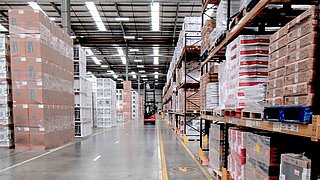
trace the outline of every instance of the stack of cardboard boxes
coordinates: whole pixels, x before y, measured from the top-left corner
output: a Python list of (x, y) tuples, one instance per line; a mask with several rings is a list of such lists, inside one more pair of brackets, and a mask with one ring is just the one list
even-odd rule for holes
[(13, 114), (15, 141), (16, 148), (37, 149), (46, 149), (56, 147), (71, 141), (74, 136), (74, 96), (73, 87), (74, 79), (73, 74), (74, 70), (73, 61), (73, 41), (68, 35), (64, 33), (60, 27), (53, 22), (50, 21), (48, 17), (39, 10), (24, 9), (9, 10), (9, 17), (11, 60), (13, 100)]
[(124, 81), (123, 84), (123, 107), (124, 121), (127, 122), (131, 120), (132, 118), (132, 104), (131, 106), (132, 96), (131, 98), (132, 94), (131, 91), (132, 87), (131, 85), (131, 81)]
[(225, 126), (222, 124), (211, 124), (209, 136), (209, 152), (210, 168), (215, 171), (221, 171), (222, 166), (225, 164), (225, 135), (224, 130)]
[(9, 148), (13, 146), (13, 131), (12, 110), (12, 101), (11, 82), (10, 67), (9, 40), (7, 36), (3, 34), (0, 34), (0, 147), (7, 147)]
[[(96, 127), (96, 103), (95, 103), (97, 100), (97, 79), (93, 73), (91, 72), (87, 72), (86, 74), (86, 78), (88, 82), (90, 87), (91, 87), (91, 90), (92, 94), (91, 92), (92, 99), (91, 103), (89, 102), (87, 103), (90, 103), (92, 108), (92, 123), (93, 121), (92, 127)], [(89, 91), (88, 94), (90, 94)]]
[[(198, 89), (193, 89), (195, 88), (189, 89), (187, 89), (185, 95), (185, 90), (186, 89), (182, 88), (178, 90), (177, 103), (177, 111), (181, 113), (188, 112), (200, 111), (200, 93)], [(185, 107), (185, 102), (186, 104), (186, 110)]]
[(206, 20), (204, 26), (202, 27), (201, 36), (202, 41), (201, 42), (201, 56), (206, 51), (210, 49), (211, 45), (210, 39), (209, 38), (211, 33), (215, 27), (216, 26), (215, 24), (215, 20), (211, 19), (207, 19), (209, 20)]
[(85, 49), (78, 45), (74, 47), (74, 81), (75, 103), (75, 136), (78, 137), (84, 137), (92, 133), (92, 126), (93, 122), (92, 113), (92, 87), (91, 82), (89, 82), (86, 78), (86, 58)]
[(139, 96), (137, 92), (136, 91), (132, 91), (132, 118), (133, 120), (137, 120), (139, 116), (139, 108), (138, 110), (139, 104)]
[(229, 134), (229, 147), (228, 164), (228, 168), (227, 168), (233, 180), (234, 179), (247, 179), (246, 174), (245, 176), (246, 162), (246, 144), (247, 132), (245, 132), (239, 129), (234, 128), (230, 128), (229, 130), (228, 128)]
[[(207, 85), (212, 82), (218, 82), (219, 65), (217, 64), (213, 64), (212, 63), (210, 72), (203, 74), (200, 79), (200, 110), (202, 111), (211, 110), (213, 109), (207, 109), (206, 105), (207, 93), (211, 91), (209, 90), (207, 90)], [(211, 64), (210, 62), (209, 64)]]
[(99, 127), (111, 127), (116, 125), (117, 124), (116, 115), (116, 82), (111, 79), (107, 78), (97, 78), (97, 99), (96, 103), (97, 113), (97, 121), (96, 126)]
[(311, 160), (304, 156), (300, 154), (295, 154), (290, 153), (286, 154), (281, 154), (280, 176), (279, 179), (280, 180), (286, 180), (290, 179), (295, 180), (310, 180), (311, 178)]
[(267, 101), (269, 105), (276, 106), (286, 105), (289, 106), (312, 106), (313, 96), (313, 91), (315, 68), (316, 39), (317, 35), (316, 31), (317, 23), (318, 11), (316, 7), (314, 7), (309, 9), (290, 22), (270, 37), (271, 45), (270, 43), (269, 66), (269, 72), (267, 88)]
[(117, 122), (122, 122), (124, 121), (123, 108), (123, 89), (116, 89), (116, 99), (117, 97), (116, 104), (116, 108)]

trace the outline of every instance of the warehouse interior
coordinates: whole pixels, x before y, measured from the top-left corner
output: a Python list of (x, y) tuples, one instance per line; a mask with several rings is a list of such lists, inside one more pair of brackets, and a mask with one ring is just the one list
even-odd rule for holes
[(159, 179), (163, 180), (174, 179), (263, 180), (320, 180), (320, 62), (319, 37), (320, 2), (316, 0), (116, 0), (7, 0), (0, 2), (0, 180), (31, 179)]

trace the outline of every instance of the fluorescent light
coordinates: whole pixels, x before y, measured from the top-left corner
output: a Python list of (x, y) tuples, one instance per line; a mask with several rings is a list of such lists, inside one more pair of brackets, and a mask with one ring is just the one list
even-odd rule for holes
[(155, 81), (156, 82), (158, 82), (157, 78)]
[(107, 65), (101, 65), (102, 68), (106, 68), (110, 66)]
[(144, 78), (141, 80), (148, 81), (148, 79), (146, 78)]
[(153, 55), (158, 56), (159, 54), (159, 47), (153, 47)]
[(114, 19), (117, 21), (127, 21), (131, 20), (127, 17), (119, 17)]
[(99, 31), (106, 31), (106, 27), (105, 27), (103, 22), (100, 16), (98, 11), (97, 10), (95, 5), (94, 2), (85, 2), (86, 5), (92, 17), (95, 22), (95, 23), (97, 26)]
[(131, 74), (137, 74), (133, 71), (131, 72), (129, 73)]
[(159, 85), (157, 82), (155, 85)]
[(157, 71), (153, 74), (159, 74)]
[(85, 52), (86, 50), (86, 55), (89, 56), (93, 56), (94, 54), (91, 49), (86, 49)]
[(148, 77), (145, 75), (141, 75), (141, 77)]
[(119, 78), (116, 80), (123, 81), (123, 79)]
[(155, 77), (156, 80), (157, 78), (158, 80), (159, 76), (157, 73), (154, 77)]
[(1, 23), (0, 25), (0, 31), (8, 31), (7, 27), (6, 29)]
[(135, 36), (123, 36), (124, 39), (135, 39)]
[(121, 57), (122, 63), (125, 64), (126, 64), (126, 58), (125, 57)]
[(159, 57), (154, 57), (154, 65), (159, 65)]
[(70, 36), (71, 39), (75, 39), (77, 37), (75, 36)]
[(94, 64), (101, 65), (100, 59), (99, 61), (97, 58), (98, 57), (91, 57), (92, 59), (92, 60), (96, 63)]
[(132, 75), (132, 76), (135, 80), (137, 77), (136, 75)]
[(144, 65), (137, 65), (138, 68), (144, 68)]
[(107, 70), (108, 73), (113, 74), (114, 74), (114, 71), (112, 70)]
[(129, 49), (130, 52), (139, 52), (139, 49)]
[(143, 38), (139, 37), (141, 38), (136, 38), (139, 40), (143, 40)]
[(117, 79), (118, 77), (119, 76), (114, 74), (113, 77)]
[(160, 27), (159, 29), (160, 23), (160, 15), (159, 11), (160, 7), (159, 2), (153, 2), (151, 5), (151, 15), (152, 27), (152, 31), (159, 31)]
[(142, 60), (135, 59), (134, 62), (142, 62)]
[(139, 73), (145, 73), (145, 70), (139, 70)]

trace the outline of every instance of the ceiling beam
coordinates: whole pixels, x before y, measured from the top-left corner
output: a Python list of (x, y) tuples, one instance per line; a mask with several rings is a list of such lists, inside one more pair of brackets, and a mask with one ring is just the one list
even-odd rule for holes
[[(117, 3), (114, 3), (115, 7), (118, 17), (121, 17), (118, 5)], [(126, 36), (125, 30), (123, 25), (122, 21), (120, 21), (120, 25), (123, 33), (123, 36)]]
[(177, 7), (176, 12), (174, 25), (173, 40), (173, 44), (177, 43), (175, 41), (176, 34), (177, 22), (179, 9), (180, 3), (177, 3)]

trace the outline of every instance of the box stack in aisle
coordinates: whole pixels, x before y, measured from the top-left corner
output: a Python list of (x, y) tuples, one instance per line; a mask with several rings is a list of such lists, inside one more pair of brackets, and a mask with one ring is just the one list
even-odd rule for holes
[(116, 99), (117, 97), (116, 104), (116, 108), (117, 122), (124, 122), (123, 106), (123, 89), (116, 89)]
[(84, 137), (91, 134), (92, 132), (92, 126), (93, 122), (92, 115), (92, 86), (90, 82), (86, 79), (86, 56), (85, 49), (80, 46), (81, 45), (77, 45), (75, 46), (74, 47), (74, 81), (75, 103), (75, 136), (78, 137)]
[(235, 128), (230, 128), (229, 130), (228, 128), (229, 134), (228, 138), (229, 145), (228, 166), (227, 170), (228, 170), (233, 180), (234, 179), (247, 179), (247, 176), (245, 175), (246, 163), (246, 144), (247, 132), (245, 132), (239, 129)]
[(269, 40), (269, 36), (265, 35), (240, 35), (227, 46), (226, 61), (220, 66), (220, 76), (219, 83), (221, 84), (220, 89), (221, 107), (227, 109), (241, 109), (257, 103), (264, 102), (265, 100), (265, 83), (267, 82), (268, 72), (268, 58)]
[(225, 128), (223, 124), (211, 124), (209, 136), (209, 152), (210, 168), (214, 171), (221, 171), (222, 166), (225, 164), (225, 146), (224, 148), (225, 143), (225, 139), (224, 128)]
[(132, 96), (131, 91), (131, 81), (124, 81), (123, 84), (123, 107), (124, 121), (127, 122), (131, 120), (132, 118), (132, 108), (131, 101), (132, 101), (131, 94)]
[(138, 110), (139, 102), (139, 96), (137, 92), (136, 91), (132, 91), (132, 120), (137, 120), (139, 116), (139, 108)]
[(87, 81), (91, 83), (91, 88), (90, 86), (92, 93), (91, 92), (92, 99), (91, 103), (92, 115), (92, 120), (93, 122), (92, 127), (96, 127), (96, 103), (95, 103), (97, 100), (97, 79), (93, 73), (89, 72), (88, 73), (87, 71), (86, 76)]
[(10, 47), (9, 38), (4, 34), (0, 34), (0, 148), (4, 147), (9, 148), (13, 146), (13, 131), (12, 108), (12, 94), (11, 89), (12, 83), (11, 85), (10, 63), (10, 50), (9, 52)]
[(270, 45), (270, 52), (269, 57), (270, 61), (269, 68), (269, 73), (267, 87), (267, 103), (271, 106), (313, 106), (314, 88), (313, 89), (315, 81), (314, 77), (316, 69), (315, 65), (316, 59), (316, 46), (318, 9), (314, 7), (309, 9), (294, 19), (270, 37), (271, 44)]
[(111, 127), (116, 125), (117, 124), (116, 113), (116, 82), (109, 78), (97, 78), (97, 99), (96, 103), (97, 113), (97, 127)]
[(73, 88), (74, 84), (73, 45), (73, 41), (68, 35), (64, 33), (60, 27), (50, 20), (45, 14), (38, 10), (26, 9), (13, 9), (9, 11), (10, 47), (12, 79), (13, 103), (13, 111), (14, 131), (15, 147), (19, 149), (45, 149), (57, 147), (71, 141), (74, 137), (74, 93)]
[(304, 156), (300, 154), (295, 154), (290, 153), (286, 154), (281, 154), (280, 174), (279, 180), (310, 180), (311, 178), (311, 160)]

